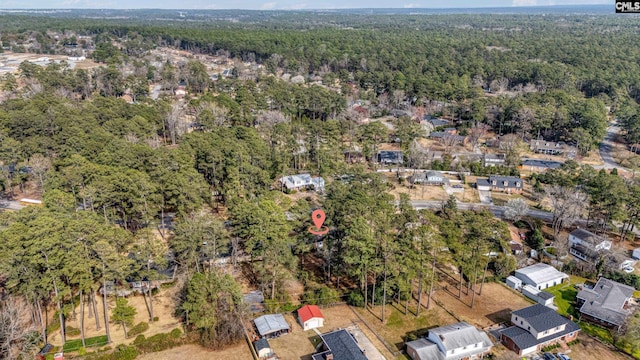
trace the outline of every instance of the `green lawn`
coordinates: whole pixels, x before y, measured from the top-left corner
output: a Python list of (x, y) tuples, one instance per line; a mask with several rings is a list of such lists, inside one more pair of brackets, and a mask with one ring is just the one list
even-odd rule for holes
[(544, 290), (556, 296), (554, 300), (555, 304), (558, 308), (558, 313), (564, 316), (568, 316), (571, 315), (576, 316), (574, 305), (576, 300), (576, 296), (578, 291), (573, 284), (569, 283), (565, 283)]
[[(103, 335), (99, 336), (85, 339), (85, 345), (87, 348), (92, 347), (98, 347), (103, 346), (107, 344), (107, 335)], [(82, 343), (81, 339), (76, 339), (65, 342), (63, 348), (64, 353), (76, 351), (82, 347)]]

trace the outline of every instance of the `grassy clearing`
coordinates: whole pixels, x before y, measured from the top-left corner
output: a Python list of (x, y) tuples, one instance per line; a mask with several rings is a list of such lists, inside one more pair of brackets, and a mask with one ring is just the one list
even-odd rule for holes
[[(106, 334), (101, 336), (98, 336), (85, 339), (85, 347), (87, 348), (105, 346), (108, 342)], [(63, 347), (63, 352), (71, 352), (79, 350), (82, 346), (82, 339), (76, 339), (74, 340), (70, 340), (66, 342)]]
[(564, 316), (576, 315), (576, 311), (575, 306), (576, 296), (578, 292), (577, 288), (571, 283), (568, 284), (564, 283), (544, 290), (556, 296), (554, 300), (555, 304), (558, 308), (558, 313)]
[(612, 344), (614, 343), (614, 340), (610, 330), (591, 323), (581, 321), (577, 323), (581, 328), (583, 332), (589, 335), (597, 338), (607, 343)]

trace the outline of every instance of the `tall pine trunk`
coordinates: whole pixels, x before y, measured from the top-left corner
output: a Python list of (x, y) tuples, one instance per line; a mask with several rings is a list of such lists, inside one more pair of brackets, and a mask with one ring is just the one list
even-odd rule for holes
[(64, 319), (59, 293), (56, 282), (54, 277), (53, 281), (54, 291), (56, 298), (56, 302), (59, 318), (61, 335), (61, 339), (63, 344), (66, 342), (65, 329)]
[(84, 307), (83, 292), (81, 288), (79, 292), (80, 298), (80, 328), (81, 336), (82, 346), (85, 347), (85, 343), (84, 324)]
[(111, 340), (109, 328), (109, 323), (107, 299), (107, 294), (106, 281), (104, 278), (105, 266), (103, 261), (103, 300), (104, 320), (105, 328), (107, 339), (107, 343), (110, 344)]
[(95, 289), (92, 288), (91, 295), (91, 299), (93, 310), (93, 312), (95, 315), (96, 330), (99, 331), (101, 328), (100, 321), (99, 317), (100, 318), (97, 306), (96, 295)]

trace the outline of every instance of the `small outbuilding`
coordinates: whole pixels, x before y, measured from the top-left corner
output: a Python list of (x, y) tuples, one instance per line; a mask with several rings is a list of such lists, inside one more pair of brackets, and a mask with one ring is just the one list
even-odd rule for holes
[(298, 310), (298, 319), (304, 331), (316, 328), (322, 327), (324, 322), (324, 317), (320, 310), (318, 306), (314, 305), (305, 305)]
[(632, 254), (632, 258), (640, 260), (640, 248), (637, 248), (633, 250)]
[(273, 351), (270, 347), (270, 345), (267, 339), (257, 339), (253, 344), (257, 354), (260, 359), (264, 359), (268, 358), (273, 355)]
[(506, 279), (506, 284), (510, 287), (514, 289), (519, 291), (522, 287), (522, 281), (516, 277), (514, 276), (508, 276)]
[(269, 314), (258, 317), (254, 320), (257, 330), (261, 337), (266, 338), (274, 338), (279, 336), (290, 332), (290, 327), (282, 314)]

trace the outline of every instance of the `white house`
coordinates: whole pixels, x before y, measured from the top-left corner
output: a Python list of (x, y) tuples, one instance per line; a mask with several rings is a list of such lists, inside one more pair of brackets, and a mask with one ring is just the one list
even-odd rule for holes
[(298, 310), (298, 320), (302, 327), (304, 331), (316, 328), (323, 327), (324, 323), (324, 317), (317, 305), (305, 305)]
[(296, 175), (292, 175), (283, 177), (278, 180), (287, 191), (307, 189), (313, 189), (316, 191), (324, 191), (325, 180), (321, 177), (313, 177), (309, 174), (300, 174)]
[(516, 270), (515, 277), (521, 280), (524, 285), (530, 285), (539, 290), (545, 289), (562, 283), (564, 280), (570, 277), (566, 274), (561, 272), (549, 265), (541, 263), (538, 263), (527, 267)]
[(419, 339), (406, 343), (407, 353), (413, 360), (437, 360), (470, 359), (480, 359), (489, 353), (493, 345), (486, 333), (465, 322), (457, 323), (429, 330), (428, 337)]
[(274, 354), (267, 339), (258, 339), (253, 344), (257, 354), (260, 359), (265, 359), (270, 357)]
[(612, 242), (603, 237), (599, 236), (584, 229), (578, 228), (569, 234), (568, 243), (569, 249), (569, 253), (575, 257), (583, 261), (595, 263), (599, 261), (601, 252), (611, 250)]
[(640, 260), (640, 248), (637, 248), (633, 250), (632, 254), (632, 258)]

